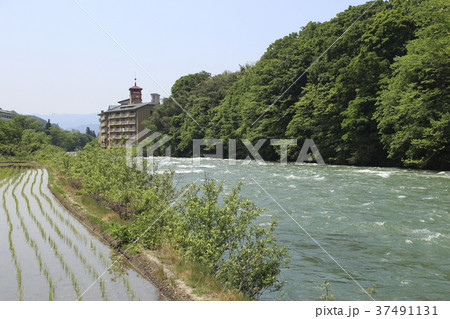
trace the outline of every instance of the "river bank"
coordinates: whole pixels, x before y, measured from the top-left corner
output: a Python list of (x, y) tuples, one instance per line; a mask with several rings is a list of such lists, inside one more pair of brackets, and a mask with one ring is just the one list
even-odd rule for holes
[[(245, 298), (222, 287), (218, 287), (216, 282), (211, 283), (211, 287), (202, 287), (201, 283), (197, 282), (193, 285), (188, 284), (189, 276), (198, 276), (192, 266), (180, 258), (170, 247), (166, 246), (159, 250), (149, 250), (139, 246), (129, 249), (121, 247), (111, 234), (109, 226), (113, 222), (121, 224), (127, 223), (113, 211), (101, 203), (83, 194), (69, 183), (65, 177), (57, 173), (55, 169), (47, 167), (50, 176), (48, 186), (52, 193), (65, 208), (93, 234), (99, 238), (123, 256), (137, 272), (158, 288), (161, 300), (187, 301), (192, 300), (241, 300)], [(177, 264), (183, 264), (186, 269), (178, 269)], [(205, 281), (213, 280), (205, 275)], [(196, 294), (196, 289), (201, 292)]]

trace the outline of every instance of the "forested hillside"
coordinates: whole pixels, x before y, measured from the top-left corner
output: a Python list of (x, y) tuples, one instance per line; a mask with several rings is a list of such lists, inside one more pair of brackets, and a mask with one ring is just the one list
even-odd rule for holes
[(52, 153), (60, 151), (60, 149), (55, 149), (56, 146), (66, 151), (72, 151), (83, 147), (94, 139), (94, 134), (84, 134), (77, 131), (66, 131), (54, 126), (49, 122), (45, 124), (34, 118), (21, 115), (14, 115), (12, 120), (6, 121), (0, 120), (0, 159), (4, 158), (13, 157), (17, 159), (25, 159), (40, 152), (47, 156), (52, 156)]
[[(189, 114), (184, 113), (173, 99), (166, 99), (157, 109), (148, 125), (151, 130), (162, 132), (172, 137), (172, 155), (189, 157), (192, 153), (192, 138), (224, 138), (226, 152), (228, 138), (248, 139), (254, 143), (259, 139), (286, 138), (299, 140), (299, 146), (306, 138), (313, 138), (326, 163), (359, 165), (394, 166), (434, 169), (450, 169), (450, 115), (449, 111), (450, 61), (450, 19), (449, 2), (444, 0), (391, 0), (377, 2), (346, 32), (348, 27), (374, 3), (351, 7), (325, 23), (310, 22), (300, 30), (274, 42), (255, 65), (241, 66), (241, 70), (235, 73), (227, 72), (213, 76), (206, 72), (182, 76), (172, 87), (172, 96)], [(266, 144), (260, 151), (265, 160), (278, 160), (277, 149)], [(289, 160), (297, 159), (300, 147), (289, 148)], [(245, 147), (238, 142), (238, 158), (247, 156)], [(330, 49), (325, 51), (344, 33)], [(321, 59), (309, 68), (325, 52)]]

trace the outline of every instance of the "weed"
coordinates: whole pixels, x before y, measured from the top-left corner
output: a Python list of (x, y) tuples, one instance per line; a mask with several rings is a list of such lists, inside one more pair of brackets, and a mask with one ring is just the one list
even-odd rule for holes
[(331, 286), (329, 282), (325, 280), (321, 287), (322, 291), (322, 293), (320, 297), (320, 300), (325, 301), (333, 301), (334, 299), (334, 294), (332, 294), (331, 290)]

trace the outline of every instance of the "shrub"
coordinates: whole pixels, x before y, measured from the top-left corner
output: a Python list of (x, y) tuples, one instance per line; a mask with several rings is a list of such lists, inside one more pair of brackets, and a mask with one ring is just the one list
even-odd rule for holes
[(193, 185), (175, 209), (176, 214), (173, 219), (174, 224), (171, 237), (175, 243), (184, 253), (189, 260), (203, 264), (227, 286), (238, 290), (251, 298), (257, 298), (266, 290), (275, 291), (281, 289), (283, 283), (278, 278), (282, 266), (288, 263), (288, 255), (286, 247), (278, 247), (272, 233), (277, 223), (273, 220), (267, 228), (254, 224), (263, 210), (250, 201), (240, 197), (241, 184), (237, 185), (229, 195), (225, 196), (222, 207), (218, 205), (219, 196), (223, 189), (222, 184), (212, 180), (206, 182), (202, 185)]

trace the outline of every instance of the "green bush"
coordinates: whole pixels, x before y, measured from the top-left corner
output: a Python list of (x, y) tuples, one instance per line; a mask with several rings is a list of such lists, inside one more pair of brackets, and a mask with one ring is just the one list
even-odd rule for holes
[(288, 254), (286, 247), (278, 247), (272, 233), (276, 225), (275, 221), (271, 222), (267, 229), (255, 223), (263, 210), (248, 200), (240, 197), (241, 185), (236, 186), (229, 195), (225, 196), (222, 207), (218, 205), (220, 193), (223, 191), (222, 184), (212, 180), (206, 182), (202, 185), (193, 185), (177, 206), (176, 205), (171, 238), (189, 260), (203, 264), (227, 286), (236, 289), (251, 298), (257, 298), (266, 290), (275, 291), (281, 289), (283, 283), (278, 278), (282, 266), (288, 263)]
[(121, 148), (104, 150), (93, 144), (89, 144), (74, 155), (60, 153), (52, 160), (68, 178), (70, 183), (84, 193), (104, 203), (117, 212), (124, 219), (129, 219), (126, 224), (116, 224), (111, 227), (112, 234), (122, 246), (127, 247), (137, 241), (146, 248), (155, 249), (161, 247), (163, 243), (168, 242), (190, 261), (207, 270), (208, 274), (215, 276), (227, 287), (236, 289), (250, 298), (257, 298), (266, 290), (279, 290), (283, 284), (278, 278), (281, 267), (287, 263), (288, 255), (285, 247), (278, 247), (272, 233), (276, 225), (275, 221), (271, 222), (267, 228), (257, 224), (262, 210), (250, 201), (239, 196), (241, 185), (236, 186), (231, 192), (222, 199), (223, 184), (211, 179), (200, 185), (187, 185), (181, 199), (177, 203), (175, 200), (181, 190), (175, 190), (172, 184), (173, 171), (162, 174), (148, 174), (127, 166), (125, 149)]

